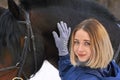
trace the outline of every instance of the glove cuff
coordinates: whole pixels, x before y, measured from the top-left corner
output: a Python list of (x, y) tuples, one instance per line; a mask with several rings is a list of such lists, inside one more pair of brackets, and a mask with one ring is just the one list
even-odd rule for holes
[(68, 54), (69, 53), (67, 48), (62, 49), (64, 50), (58, 50), (59, 52), (59, 56), (64, 56)]

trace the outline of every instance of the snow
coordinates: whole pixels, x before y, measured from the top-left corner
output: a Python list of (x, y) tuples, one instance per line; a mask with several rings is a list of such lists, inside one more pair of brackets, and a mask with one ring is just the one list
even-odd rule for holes
[(61, 80), (59, 76), (59, 71), (50, 63), (46, 60), (45, 60), (41, 68), (35, 75), (36, 76), (34, 76), (29, 80)]

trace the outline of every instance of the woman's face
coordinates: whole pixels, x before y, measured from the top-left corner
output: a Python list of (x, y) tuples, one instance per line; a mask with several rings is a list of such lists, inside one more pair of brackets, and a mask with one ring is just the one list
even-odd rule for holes
[(75, 49), (73, 49), (75, 54), (78, 58), (80, 62), (85, 62), (90, 59), (91, 54), (92, 54), (90, 46), (91, 46), (90, 39), (90, 38), (87, 32), (82, 29), (78, 30), (75, 34), (74, 41), (73, 39), (74, 43), (72, 44), (74, 44), (73, 48)]

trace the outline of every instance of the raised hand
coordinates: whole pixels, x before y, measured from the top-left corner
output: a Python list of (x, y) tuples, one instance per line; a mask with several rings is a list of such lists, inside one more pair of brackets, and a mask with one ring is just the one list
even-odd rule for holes
[(68, 46), (67, 48), (69, 38), (70, 36), (71, 30), (70, 26), (68, 29), (66, 22), (65, 24), (62, 20), (60, 23), (57, 23), (57, 27), (59, 31), (60, 35), (59, 37), (58, 35), (55, 31), (51, 32), (53, 33), (53, 36), (55, 40), (56, 47), (57, 47), (59, 52), (59, 56), (63, 56), (68, 54)]

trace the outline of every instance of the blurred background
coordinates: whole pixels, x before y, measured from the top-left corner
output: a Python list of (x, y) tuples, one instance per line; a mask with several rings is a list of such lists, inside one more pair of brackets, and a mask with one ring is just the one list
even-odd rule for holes
[[(120, 0), (89, 0), (91, 1), (95, 1), (99, 2), (99, 3), (107, 8), (113, 15), (119, 19), (120, 19)], [(7, 0), (0, 0), (0, 6), (7, 8)], [(16, 1), (18, 4), (18, 0), (13, 0)]]

